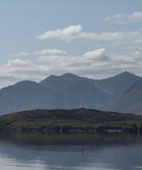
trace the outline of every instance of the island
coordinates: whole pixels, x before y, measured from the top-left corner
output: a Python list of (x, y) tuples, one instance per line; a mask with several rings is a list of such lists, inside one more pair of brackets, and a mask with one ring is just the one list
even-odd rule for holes
[(99, 132), (97, 133), (106, 132), (122, 132), (137, 133), (141, 133), (142, 131), (142, 115), (128, 114), (119, 113), (102, 111), (90, 109), (82, 108), (78, 109), (74, 109), (70, 110), (61, 109), (43, 110), (37, 110), (23, 111), (0, 116), (0, 132), (21, 132), (19, 133), (28, 132), (51, 133), (84, 133), (82, 132), (92, 133)]

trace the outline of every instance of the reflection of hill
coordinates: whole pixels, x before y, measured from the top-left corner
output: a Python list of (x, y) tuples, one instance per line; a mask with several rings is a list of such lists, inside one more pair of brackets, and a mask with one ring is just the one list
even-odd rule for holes
[(43, 135), (39, 134), (35, 135), (28, 135), (2, 135), (0, 141), (0, 160), (1, 168), (3, 167), (1, 161), (7, 161), (5, 167), (11, 165), (11, 169), (20, 170), (24, 167), (23, 169), (28, 170), (35, 167), (35, 170), (43, 170), (47, 169), (51, 170), (55, 169), (70, 170), (77, 170), (79, 166), (80, 168), (85, 170), (91, 168), (97, 168), (103, 169), (102, 166), (104, 166), (109, 169), (127, 169), (128, 166), (130, 170), (131, 169), (136, 169), (133, 167), (141, 165), (141, 160), (142, 146), (141, 148), (142, 140), (142, 136), (129, 135), (119, 134), (97, 134), (91, 135), (83, 134), (79, 135), (75, 134), (71, 135)]
[(142, 137), (140, 134), (139, 136), (134, 134), (122, 134), (124, 133), (118, 134), (111, 134), (105, 133), (101, 134), (97, 133), (93, 134), (37, 134), (39, 133), (32, 134), (28, 133), (30, 134), (5, 134), (1, 135), (1, 137), (0, 141), (6, 143), (12, 144), (20, 146), (44, 146), (68, 146), (83, 146), (110, 145), (119, 145), (123, 144), (126, 145), (131, 144), (135, 144), (142, 143)]

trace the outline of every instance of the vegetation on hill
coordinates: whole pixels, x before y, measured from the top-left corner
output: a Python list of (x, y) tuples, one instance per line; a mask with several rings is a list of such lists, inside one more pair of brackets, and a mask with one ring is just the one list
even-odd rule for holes
[(6, 115), (0, 116), (0, 130), (3, 131), (7, 131), (28, 132), (58, 132), (56, 133), (63, 132), (93, 132), (98, 131), (96, 132), (113, 131), (119, 131), (134, 132), (141, 131), (142, 127), (142, 116), (138, 115), (130, 114), (126, 114), (110, 112), (104, 112), (96, 110), (84, 109), (76, 109), (72, 110), (36, 110), (19, 112)]

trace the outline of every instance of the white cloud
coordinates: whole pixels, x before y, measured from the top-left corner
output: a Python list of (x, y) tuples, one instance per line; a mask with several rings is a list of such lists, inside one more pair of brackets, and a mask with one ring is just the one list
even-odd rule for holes
[(31, 54), (34, 55), (63, 55), (68, 53), (65, 51), (60, 50), (56, 49), (43, 49), (45, 50), (35, 51)]
[(141, 39), (142, 35), (142, 31), (141, 29), (139, 30), (128, 32), (119, 31), (113, 32), (94, 33), (92, 32), (83, 32), (82, 30), (82, 26), (80, 25), (74, 25), (67, 27), (68, 28), (53, 30), (55, 31), (47, 31), (47, 32), (42, 34), (37, 37), (42, 40), (51, 38), (55, 38), (62, 39), (66, 41), (70, 41), (76, 39), (83, 39), (81, 38), (87, 39), (99, 41), (114, 41), (125, 42), (125, 41), (129, 42), (131, 40), (137, 40)]
[(54, 30), (55, 31), (50, 30), (38, 36), (38, 38), (42, 40), (52, 38), (60, 38), (66, 40), (71, 40), (79, 36), (82, 31), (82, 26), (80, 25), (72, 25), (64, 29), (60, 29)]
[(110, 22), (118, 24), (124, 24), (134, 22), (142, 22), (142, 12), (138, 11), (139, 12), (135, 12), (129, 15), (125, 15), (119, 14), (114, 15), (111, 17), (107, 17), (103, 20), (105, 21), (108, 22)]
[(15, 54), (10, 55), (13, 57), (19, 57), (30, 56), (45, 55), (64, 55), (68, 53), (65, 51), (60, 50), (56, 49), (42, 49), (44, 50), (40, 50), (31, 52), (19, 52)]
[(102, 49), (92, 50), (94, 51), (89, 51), (84, 54), (84, 58), (85, 57), (89, 59), (97, 60), (104, 61), (109, 60), (109, 58), (107, 54), (106, 55), (106, 51), (103, 47)]
[(7, 66), (11, 67), (15, 66), (13, 67), (20, 67), (31, 66), (32, 62), (33, 61), (27, 60), (23, 60), (16, 58), (18, 59), (8, 60), (8, 62)]
[(99, 48), (101, 49), (97, 49), (85, 52), (85, 53), (79, 56), (65, 55), (39, 55), (35, 56), (35, 58), (31, 60), (18, 58), (14, 59), (9, 59), (7, 64), (4, 66), (0, 68), (0, 75), (3, 75), (3, 77), (0, 77), (1, 86), (12, 84), (16, 82), (16, 81), (23, 80), (27, 79), (35, 81), (39, 81), (44, 78), (50, 75), (51, 74), (55, 74), (59, 75), (67, 72), (71, 72), (82, 76), (87, 76), (93, 78), (102, 78), (114, 75), (115, 74), (119, 73), (125, 70), (131, 71), (138, 74), (142, 74), (141, 70), (142, 66), (142, 52), (132, 53), (130, 53), (126, 55), (121, 55), (109, 53), (105, 48)]
[(17, 57), (28, 56), (31, 54), (27, 52), (19, 52), (15, 54), (10, 55), (13, 57)]
[(52, 38), (57, 38), (62, 39), (68, 41), (72, 41), (70, 40), (81, 38), (85, 38), (90, 39), (97, 40), (98, 36), (97, 38), (97, 34), (90, 32), (83, 32), (82, 30), (82, 26), (80, 25), (72, 25), (68, 27), (63, 29), (51, 30), (44, 33), (38, 36), (39, 39), (42, 40)]

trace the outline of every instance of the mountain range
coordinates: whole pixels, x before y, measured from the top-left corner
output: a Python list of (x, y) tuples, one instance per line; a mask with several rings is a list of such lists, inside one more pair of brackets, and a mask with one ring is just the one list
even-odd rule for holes
[(125, 113), (129, 113), (142, 114), (142, 78), (126, 71), (119, 74), (109, 78), (99, 80), (82, 77), (69, 73), (64, 74), (59, 76), (52, 75), (41, 81), (39, 83), (27, 80), (19, 82), (11, 86), (0, 89), (0, 114), (4, 114), (8, 113), (17, 112), (25, 110), (42, 109), (68, 109), (79, 108), (83, 104), (85, 108), (94, 109), (98, 109), (106, 111), (112, 111)]

